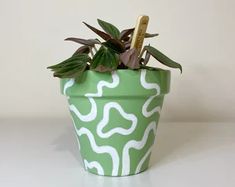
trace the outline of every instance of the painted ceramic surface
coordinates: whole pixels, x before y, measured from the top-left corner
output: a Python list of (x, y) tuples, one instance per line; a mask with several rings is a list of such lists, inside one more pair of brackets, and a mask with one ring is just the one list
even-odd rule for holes
[(84, 166), (89, 172), (101, 175), (116, 176), (122, 176), (136, 174), (147, 169), (152, 147), (154, 142), (157, 125), (163, 101), (164, 95), (169, 92), (170, 78), (170, 72), (163, 70), (147, 70), (143, 69), (138, 71), (128, 70), (118, 70), (111, 73), (101, 73), (90, 71), (85, 72), (80, 83), (75, 83), (74, 79), (61, 79), (61, 92), (68, 97), (69, 106), (77, 136), (80, 152), (83, 158)]

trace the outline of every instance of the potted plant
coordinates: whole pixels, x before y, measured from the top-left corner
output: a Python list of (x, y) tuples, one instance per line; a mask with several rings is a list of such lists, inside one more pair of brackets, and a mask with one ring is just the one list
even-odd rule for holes
[(54, 76), (60, 78), (61, 88), (61, 93), (67, 96), (70, 110), (77, 136), (80, 151), (84, 164), (85, 169), (92, 173), (109, 176), (123, 176), (136, 174), (147, 169), (154, 140), (157, 126), (165, 94), (169, 93), (170, 81), (170, 71), (147, 66), (147, 64), (151, 56), (164, 65), (174, 68), (178, 68), (182, 71), (182, 66), (167, 57), (155, 48), (149, 45), (142, 47), (143, 39), (157, 36), (159, 34), (153, 34), (145, 33), (148, 21), (148, 16), (142, 16), (139, 19), (135, 28), (126, 29), (120, 32), (115, 26), (107, 22), (98, 19), (98, 23), (104, 31), (102, 31), (84, 22), (87, 27), (98, 35), (103, 40), (95, 39), (67, 38), (66, 41), (72, 41), (82, 45), (75, 52), (70, 58), (58, 64), (48, 67), (54, 72)]

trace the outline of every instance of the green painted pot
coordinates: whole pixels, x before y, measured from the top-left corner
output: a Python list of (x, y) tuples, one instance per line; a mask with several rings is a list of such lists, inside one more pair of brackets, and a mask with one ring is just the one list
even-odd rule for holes
[(84, 163), (85, 169), (94, 174), (110, 176), (123, 176), (136, 174), (147, 169), (148, 167), (152, 147), (154, 143), (156, 130), (165, 93), (169, 93), (170, 77), (170, 71), (164, 70), (150, 70), (142, 69), (140, 70), (118, 70), (111, 73), (101, 73), (89, 70), (84, 73), (79, 83), (75, 83), (73, 79), (61, 79), (61, 92), (68, 97), (69, 107), (73, 119), (79, 145), (80, 152)]

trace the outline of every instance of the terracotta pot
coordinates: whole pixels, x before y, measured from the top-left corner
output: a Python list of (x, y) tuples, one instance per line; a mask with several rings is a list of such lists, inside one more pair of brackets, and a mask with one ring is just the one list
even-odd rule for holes
[(70, 110), (73, 120), (78, 139), (80, 152), (84, 163), (85, 169), (94, 174), (112, 176), (123, 176), (136, 174), (145, 170), (148, 168), (152, 147), (154, 143), (157, 126), (165, 94), (169, 92), (170, 80), (170, 71), (158, 69), (154, 70), (140, 69), (142, 70), (124, 70), (120, 69), (111, 73), (101, 73), (89, 70), (85, 71), (79, 83), (77, 83), (72, 79), (61, 79), (61, 92), (67, 96)]

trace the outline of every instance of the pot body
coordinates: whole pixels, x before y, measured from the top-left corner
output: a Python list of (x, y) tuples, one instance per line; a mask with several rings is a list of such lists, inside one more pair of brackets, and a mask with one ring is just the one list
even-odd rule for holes
[(165, 94), (169, 92), (170, 78), (170, 72), (165, 70), (150, 70), (143, 69), (135, 71), (129, 70), (118, 70), (111, 73), (100, 73), (88, 70), (83, 75), (79, 83), (77, 83), (72, 79), (61, 79), (61, 92), (67, 96), (70, 110), (77, 136), (80, 151), (83, 161), (85, 169), (94, 174), (110, 176), (123, 176), (136, 174), (147, 169), (149, 162), (152, 148), (154, 143), (157, 126)]

